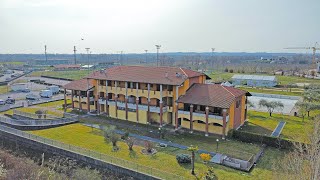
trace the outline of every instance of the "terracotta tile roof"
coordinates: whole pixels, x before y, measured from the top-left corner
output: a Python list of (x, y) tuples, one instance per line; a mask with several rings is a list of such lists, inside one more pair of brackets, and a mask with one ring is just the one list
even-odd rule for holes
[(80, 68), (80, 65), (70, 64), (62, 64), (58, 65), (55, 65), (54, 68)]
[(87, 79), (82, 79), (80, 80), (76, 80), (69, 83), (65, 85), (64, 84), (64, 88), (65, 88), (69, 90), (77, 90), (86, 91), (94, 87), (90, 84), (90, 83), (89, 81), (89, 86), (88, 88), (88, 83)]
[(196, 83), (198, 84), (193, 84), (187, 91), (185, 95), (178, 97), (180, 98), (176, 101), (180, 103), (194, 104), (208, 106), (212, 107), (229, 108), (235, 99), (235, 98), (243, 95), (247, 93), (247, 91), (245, 91), (231, 87), (221, 86), (223, 85), (217, 84), (200, 84)]
[(130, 82), (151, 83), (159, 84), (174, 85), (178, 85), (182, 84), (185, 80), (187, 78), (199, 76), (205, 74), (194, 71), (188, 69), (172, 67), (158, 67), (136, 66), (116, 66), (108, 69), (94, 72), (86, 78), (109, 80), (126, 81)]

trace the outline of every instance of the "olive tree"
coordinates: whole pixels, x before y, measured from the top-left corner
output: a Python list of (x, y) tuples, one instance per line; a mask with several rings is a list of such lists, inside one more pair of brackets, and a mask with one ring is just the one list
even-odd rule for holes
[(268, 111), (270, 116), (272, 116), (272, 113), (275, 111), (273, 110), (279, 109), (283, 109), (284, 107), (283, 103), (279, 101), (268, 101), (264, 99), (261, 99), (259, 102), (259, 106), (262, 107), (266, 107)]

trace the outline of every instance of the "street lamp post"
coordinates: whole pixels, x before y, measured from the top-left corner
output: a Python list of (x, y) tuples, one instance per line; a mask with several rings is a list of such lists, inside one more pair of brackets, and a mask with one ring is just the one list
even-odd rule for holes
[(218, 152), (219, 140), (220, 139), (216, 139), (217, 145), (216, 151)]
[(158, 128), (159, 132), (159, 137), (161, 140), (161, 129), (162, 131), (161, 127)]

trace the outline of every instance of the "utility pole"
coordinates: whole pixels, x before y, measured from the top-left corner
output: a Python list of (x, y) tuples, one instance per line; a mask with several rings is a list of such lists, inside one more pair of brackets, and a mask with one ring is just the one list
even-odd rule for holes
[(213, 56), (215, 49), (216, 48), (211, 48), (212, 52), (211, 50), (211, 64), (213, 67), (214, 61), (213, 63), (214, 58), (213, 60)]
[(147, 65), (147, 54), (148, 50), (145, 50), (145, 62)]
[(74, 51), (73, 49), (74, 53), (74, 64), (77, 64), (76, 57), (76, 53), (77, 49), (76, 51), (76, 46), (74, 46)]
[(89, 65), (89, 52), (90, 48), (85, 48), (87, 52), (87, 56), (88, 66), (87, 65), (88, 71), (88, 76), (89, 74), (89, 68), (90, 70)]
[(155, 45), (157, 50), (157, 66), (159, 66), (159, 50), (161, 47), (161, 45)]
[(45, 58), (47, 62), (47, 46), (45, 44), (44, 48), (45, 46)]

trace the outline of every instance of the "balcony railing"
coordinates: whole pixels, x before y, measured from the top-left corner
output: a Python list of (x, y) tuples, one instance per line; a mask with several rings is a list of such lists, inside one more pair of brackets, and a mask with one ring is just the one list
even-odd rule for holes
[[(107, 86), (108, 93), (114, 93), (121, 94), (125, 95), (126, 93), (126, 89), (124, 87), (120, 87), (114, 88), (116, 87)], [(154, 90), (150, 90), (150, 98), (160, 98), (160, 91)], [(141, 96), (147, 97), (148, 93), (148, 90), (146, 89), (138, 89), (138, 95)], [(173, 95), (173, 91), (163, 90), (162, 92), (162, 96), (165, 97), (172, 97)], [(127, 94), (135, 96), (137, 93), (136, 89), (134, 88), (128, 88), (127, 90)], [(97, 88), (99, 89), (99, 92), (106, 92), (106, 88), (101, 86), (101, 87)]]
[[(156, 106), (150, 106), (150, 112), (153, 112), (160, 113), (160, 107)], [(146, 105), (138, 104), (138, 109), (141, 110), (147, 111), (148, 110), (148, 106)], [(127, 103), (128, 107), (128, 109), (136, 109), (136, 104), (134, 103)], [(117, 106), (120, 107), (125, 108), (125, 102), (117, 101)], [(108, 100), (108, 104), (113, 106), (115, 105), (115, 101), (113, 100)], [(105, 104), (106, 102), (106, 100), (104, 99), (99, 99), (99, 103), (101, 104)], [(166, 106), (162, 108), (163, 113), (167, 112), (168, 111), (168, 107)]]
[[(223, 120), (223, 116), (221, 116), (209, 114), (208, 117), (213, 119), (222, 120)], [(204, 117), (205, 117), (206, 114), (205, 113), (193, 112), (193, 116)], [(190, 111), (186, 111), (180, 110), (177, 112), (180, 114), (184, 114), (189, 115), (190, 113)], [(228, 123), (229, 119), (229, 116), (230, 115), (226, 116), (226, 120)]]

